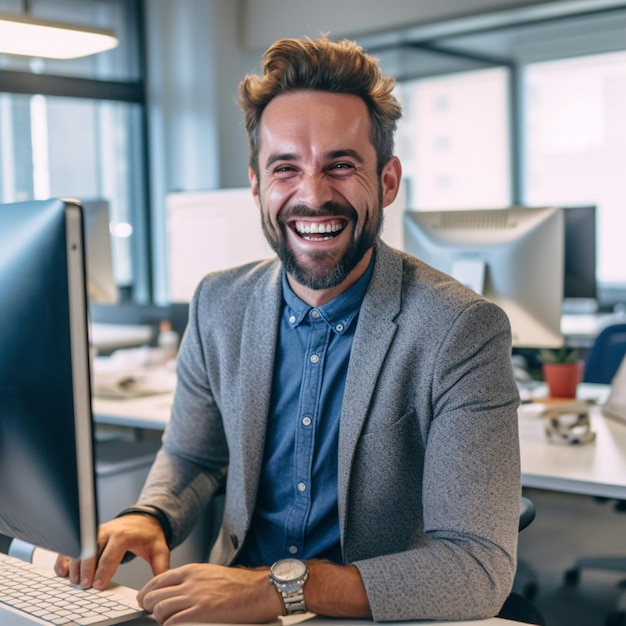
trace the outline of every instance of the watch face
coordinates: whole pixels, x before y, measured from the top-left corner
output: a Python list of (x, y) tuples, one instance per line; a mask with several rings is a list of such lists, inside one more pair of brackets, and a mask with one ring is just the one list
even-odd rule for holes
[(271, 572), (273, 577), (280, 582), (288, 582), (297, 580), (303, 576), (304, 576), (307, 570), (305, 563), (301, 560), (288, 558), (277, 561), (271, 568)]

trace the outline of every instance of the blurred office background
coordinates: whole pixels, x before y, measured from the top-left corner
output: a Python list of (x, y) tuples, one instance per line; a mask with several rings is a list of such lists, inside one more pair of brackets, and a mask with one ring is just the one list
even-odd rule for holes
[[(397, 135), (397, 151), (404, 163), (405, 205), (411, 208), (495, 208), (513, 204), (573, 206), (594, 205), (597, 210), (597, 297), (592, 305), (605, 312), (621, 311), (626, 299), (626, 2), (607, 0), (348, 0), (91, 0), (0, 0), (0, 12), (111, 29), (121, 43), (112, 51), (73, 60), (49, 60), (0, 54), (0, 203), (59, 196), (105, 199), (109, 203), (114, 275), (120, 302), (105, 310), (111, 319), (132, 320), (132, 310), (169, 306), (169, 242), (166, 198), (171, 194), (247, 186), (247, 144), (239, 108), (235, 104), (238, 83), (245, 73), (259, 71), (262, 51), (277, 38), (328, 33), (331, 38), (353, 38), (381, 59), (384, 69), (396, 76), (405, 114)], [(545, 597), (554, 626), (575, 626), (573, 590), (559, 597), (561, 581), (554, 568), (584, 552), (584, 540), (594, 536), (594, 520), (610, 517), (610, 534), (626, 529), (626, 516), (614, 515), (583, 496), (539, 496), (537, 521), (520, 539), (539, 576), (538, 604)], [(602, 594), (591, 595), (591, 609), (575, 611), (586, 626), (603, 623)], [(590, 531), (573, 535), (572, 520), (579, 514)], [(542, 561), (543, 544), (561, 552)], [(559, 604), (568, 609), (567, 617), (557, 616)]]
[(626, 135), (626, 3), (613, 0), (448, 0), (444, 1), (390, 0), (384, 3), (349, 0), (342, 2), (287, 0), (0, 0), (0, 13), (22, 15), (112, 29), (121, 43), (114, 50), (66, 62), (0, 54), (0, 201), (7, 202), (61, 195), (109, 200), (115, 276), (123, 300), (142, 303), (168, 301), (166, 195), (171, 192), (247, 186), (247, 145), (236, 98), (238, 82), (246, 72), (259, 70), (261, 52), (277, 37), (328, 34), (353, 38), (382, 60), (385, 69), (396, 76), (405, 115), (398, 134), (397, 150), (404, 163), (407, 205), (413, 208), (499, 207), (514, 204), (597, 205), (599, 305), (607, 308), (626, 301), (626, 260), (622, 241), (626, 227), (626, 196), (623, 190)]

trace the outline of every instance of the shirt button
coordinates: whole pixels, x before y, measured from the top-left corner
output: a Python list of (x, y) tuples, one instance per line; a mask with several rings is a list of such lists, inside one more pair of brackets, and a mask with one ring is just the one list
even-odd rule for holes
[(320, 316), (319, 310), (313, 309), (310, 314), (313, 319), (318, 319)]
[(335, 328), (336, 332), (341, 333), (344, 329), (344, 328), (343, 324), (339, 323), (340, 324), (337, 324)]
[(316, 364), (319, 362), (320, 358), (318, 355), (314, 354), (310, 356), (310, 362), (314, 364)]
[(289, 547), (288, 550), (290, 554), (296, 554), (298, 553), (298, 549), (297, 546), (293, 546), (293, 545)]
[(298, 484), (297, 482), (297, 487), (298, 491), (302, 492), (306, 491), (307, 488), (305, 483), (303, 482), (299, 482)]
[(296, 317), (293, 315), (291, 315), (288, 320), (290, 324), (295, 324), (296, 320)]
[(311, 425), (312, 421), (310, 417), (309, 416), (305, 416), (302, 420), (302, 424), (305, 426), (307, 426)]

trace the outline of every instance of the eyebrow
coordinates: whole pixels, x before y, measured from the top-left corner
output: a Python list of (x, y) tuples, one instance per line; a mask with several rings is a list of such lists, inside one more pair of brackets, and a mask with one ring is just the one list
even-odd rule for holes
[[(357, 150), (350, 149), (341, 149), (335, 150), (326, 153), (326, 158), (333, 159), (344, 157), (351, 157), (360, 163), (364, 163), (364, 159)], [(277, 161), (298, 161), (299, 159), (298, 155), (294, 153), (275, 153), (268, 156), (265, 167), (269, 167)]]

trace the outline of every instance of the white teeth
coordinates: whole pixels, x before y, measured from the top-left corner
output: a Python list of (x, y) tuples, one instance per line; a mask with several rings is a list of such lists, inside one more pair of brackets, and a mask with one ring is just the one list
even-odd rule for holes
[(340, 231), (344, 227), (338, 223), (329, 223), (325, 224), (323, 223), (319, 224), (314, 222), (310, 223), (296, 222), (296, 231), (301, 234), (314, 234), (335, 233)]

